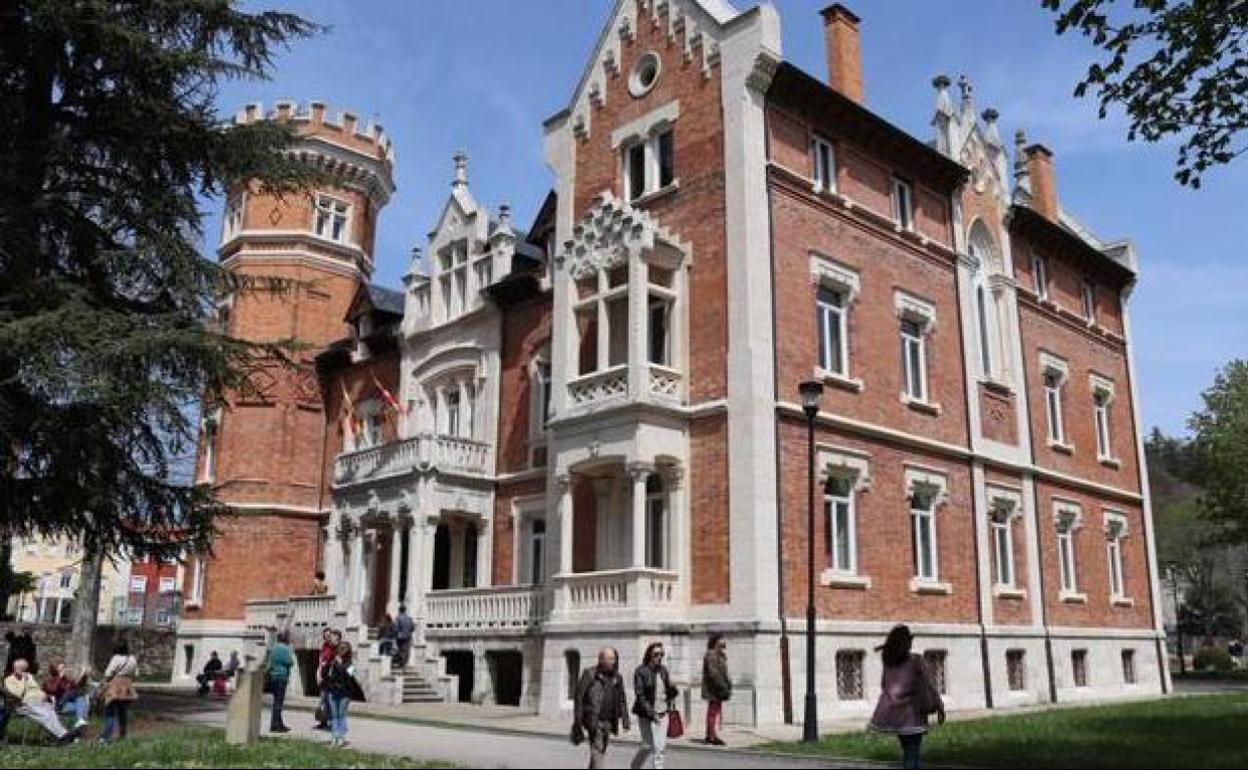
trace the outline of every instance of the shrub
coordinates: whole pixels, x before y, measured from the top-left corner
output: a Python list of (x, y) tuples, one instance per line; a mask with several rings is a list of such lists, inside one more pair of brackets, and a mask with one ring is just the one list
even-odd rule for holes
[(1210, 669), (1220, 672), (1232, 671), (1235, 667), (1235, 662), (1226, 650), (1211, 646), (1206, 646), (1198, 649), (1193, 657), (1193, 666), (1197, 671)]

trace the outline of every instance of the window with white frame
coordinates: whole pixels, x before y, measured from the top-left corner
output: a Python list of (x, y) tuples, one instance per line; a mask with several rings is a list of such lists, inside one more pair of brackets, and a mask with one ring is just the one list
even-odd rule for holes
[(1060, 590), (1064, 594), (1074, 594), (1078, 592), (1075, 536), (1080, 520), (1080, 511), (1075, 505), (1059, 504), (1055, 516), (1057, 544), (1057, 553), (1059, 564)]
[(129, 583), (129, 591), (132, 593), (146, 593), (147, 580), (146, 576), (139, 575), (141, 576), (131, 576)]
[(546, 554), (546, 522), (544, 517), (534, 517), (529, 520), (528, 527), (528, 572), (527, 577), (530, 584), (536, 585), (544, 582)]
[(1017, 502), (1013, 499), (1005, 497), (993, 497), (990, 501), (990, 523), (995, 571), (995, 583), (999, 588), (1014, 589), (1017, 583), (1013, 537), (1013, 521), (1016, 516)]
[(847, 310), (845, 293), (821, 285), (817, 290), (816, 307), (816, 322), (817, 326), (819, 366), (822, 370), (842, 376), (848, 376), (847, 363), (848, 356), (847, 345)]
[(193, 559), (191, 579), (190, 594), (187, 598), (187, 603), (193, 606), (201, 605), (203, 599), (205, 579), (205, 565), (202, 557), (197, 557)]
[(631, 202), (670, 186), (675, 182), (674, 161), (674, 141), (673, 130), (667, 123), (653, 129), (648, 137), (632, 140), (622, 146), (622, 164), (624, 184), (627, 199)]
[(72, 586), (74, 574), (72, 570), (63, 570), (60, 576), (60, 589), (68, 589)]
[(902, 397), (906, 402), (929, 403), (927, 341), (935, 326), (935, 308), (930, 303), (903, 292), (896, 292), (895, 297), (895, 306), (899, 319)]
[(160, 593), (164, 594), (173, 593), (176, 589), (176, 579), (173, 577), (161, 577), (159, 580), (158, 589)]
[(530, 366), (529, 419), (530, 466), (535, 467), (544, 466), (546, 462), (546, 441), (552, 392), (551, 367), (549, 360), (543, 357), (534, 359)]
[(836, 192), (836, 170), (834, 150), (831, 143), (820, 137), (812, 136), (810, 142), (814, 188), (818, 192)]
[(1033, 289), (1038, 298), (1042, 300), (1049, 300), (1049, 287), (1048, 266), (1047, 259), (1041, 254), (1033, 253), (1031, 260), (1033, 284)]
[(453, 386), (445, 391), (443, 398), (445, 409), (445, 424), (444, 435), (455, 437), (461, 436), (461, 395), (458, 387)]
[(1096, 438), (1097, 452), (1098, 459), (1102, 461), (1111, 461), (1113, 457), (1111, 434), (1111, 405), (1114, 399), (1114, 385), (1112, 381), (1098, 375), (1092, 375), (1090, 380), (1093, 402), (1094, 430)]
[[(630, 340), (629, 264), (618, 262), (601, 269), (585, 271), (575, 279), (573, 308), (578, 349), (578, 375), (582, 376), (627, 365)], [(642, 265), (646, 301), (643, 305), (645, 316), (635, 321), (646, 330), (640, 341), (644, 346), (646, 361), (657, 366), (673, 367), (677, 364), (676, 337), (677, 301), (676, 270), (666, 265), (650, 262)]]
[(1126, 598), (1123, 551), (1123, 541), (1127, 533), (1127, 521), (1124, 515), (1113, 512), (1105, 512), (1105, 527), (1109, 582), (1110, 593), (1111, 599), (1120, 600)]
[(855, 477), (842, 474), (832, 474), (827, 480), (824, 491), (825, 545), (828, 566), (833, 572), (855, 576), (858, 572), (857, 563), (856, 518), (854, 487)]
[(215, 443), (217, 437), (220, 415), (220, 410), (214, 410), (213, 412), (205, 416), (202, 422), (203, 463), (201, 467), (200, 482), (213, 482), (215, 478), (217, 460)]
[(246, 197), (244, 192), (228, 197), (222, 223), (222, 242), (226, 243), (241, 233), (243, 226), (244, 207)]
[(1087, 661), (1088, 655), (1086, 649), (1076, 649), (1071, 651), (1072, 673), (1073, 685), (1078, 688), (1083, 688), (1088, 686), (1088, 680)]
[(346, 243), (348, 238), (350, 204), (344, 201), (324, 194), (318, 194), (315, 201), (314, 222), (314, 233), (319, 237), (340, 243)]
[(999, 271), (1000, 259), (994, 238), (981, 218), (973, 222), (968, 235), (968, 245), (974, 264), (971, 280), (975, 333), (979, 355), (980, 375), (989, 379), (997, 377), (1004, 368), (1005, 355), (999, 330), (1000, 325), (999, 298), (990, 285), (990, 276)]
[(471, 309), (468, 294), (468, 246), (466, 241), (460, 240), (449, 245), (440, 252), (437, 262), (438, 268), (438, 280), (441, 292), (443, 321), (448, 321), (458, 317)]
[(914, 578), (918, 584), (936, 584), (939, 580), (939, 559), (937, 511), (947, 492), (947, 480), (943, 475), (917, 468), (907, 468), (905, 472), (910, 511)]
[(1090, 323), (1096, 321), (1096, 294), (1095, 285), (1089, 280), (1085, 279), (1082, 285), (1081, 290), (1082, 310), (1084, 318)]
[(1041, 374), (1043, 382), (1049, 445), (1066, 446), (1063, 411), (1063, 392), (1068, 376), (1068, 368), (1065, 361), (1054, 356), (1042, 353), (1040, 363)]
[(655, 264), (647, 264), (646, 268), (648, 279), (648, 359), (650, 363), (665, 366), (672, 366), (672, 320), (676, 297), (673, 285), (674, 271)]
[(893, 215), (898, 227), (905, 231), (912, 231), (914, 227), (914, 211), (912, 186), (909, 182), (898, 177), (894, 177), (892, 184), (892, 193)]
[(656, 473), (650, 473), (645, 484), (646, 497), (646, 519), (645, 538), (646, 566), (655, 569), (665, 569), (669, 568), (668, 547), (668, 520), (666, 492), (661, 477)]

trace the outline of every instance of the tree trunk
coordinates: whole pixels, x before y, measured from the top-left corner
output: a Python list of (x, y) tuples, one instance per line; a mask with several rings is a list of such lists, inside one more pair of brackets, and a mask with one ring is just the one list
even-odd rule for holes
[(94, 641), (97, 624), (102, 572), (103, 555), (96, 546), (92, 545), (85, 550), (80, 574), (79, 586), (74, 604), (72, 630), (66, 652), (67, 661), (71, 670), (80, 670), (81, 666), (94, 666)]

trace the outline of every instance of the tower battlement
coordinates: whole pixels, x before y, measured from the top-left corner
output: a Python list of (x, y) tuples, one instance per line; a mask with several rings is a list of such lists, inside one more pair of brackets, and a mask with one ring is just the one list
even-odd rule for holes
[(393, 146), (381, 123), (374, 121), (362, 121), (355, 112), (346, 109), (334, 110), (323, 101), (298, 102), (291, 100), (282, 100), (275, 103), (274, 107), (266, 112), (261, 102), (249, 103), (235, 114), (234, 124), (246, 124), (264, 120), (273, 120), (279, 122), (290, 122), (296, 125), (301, 133), (327, 139), (384, 163), (389, 171), (393, 170), (395, 155)]

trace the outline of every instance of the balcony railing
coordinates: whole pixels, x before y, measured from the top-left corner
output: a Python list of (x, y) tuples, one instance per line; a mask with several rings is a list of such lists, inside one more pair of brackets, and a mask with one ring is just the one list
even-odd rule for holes
[(486, 475), (491, 472), (491, 453), (489, 444), (464, 438), (426, 434), (366, 449), (340, 454), (335, 460), (334, 483), (340, 485), (404, 474), (416, 469), (426, 470), (432, 468), (447, 472)]
[(672, 571), (647, 568), (630, 568), (555, 576), (556, 590), (555, 613), (570, 618), (590, 616), (594, 618), (661, 614), (666, 610), (675, 610), (679, 608), (678, 574)]
[(617, 397), (627, 396), (628, 390), (628, 365), (619, 365), (612, 368), (582, 376), (568, 383), (568, 394), (571, 406), (584, 406)]
[(548, 609), (547, 591), (544, 586), (507, 586), (433, 591), (425, 596), (424, 625), (429, 632), (487, 629), (526, 629), (541, 623), (546, 617)]

